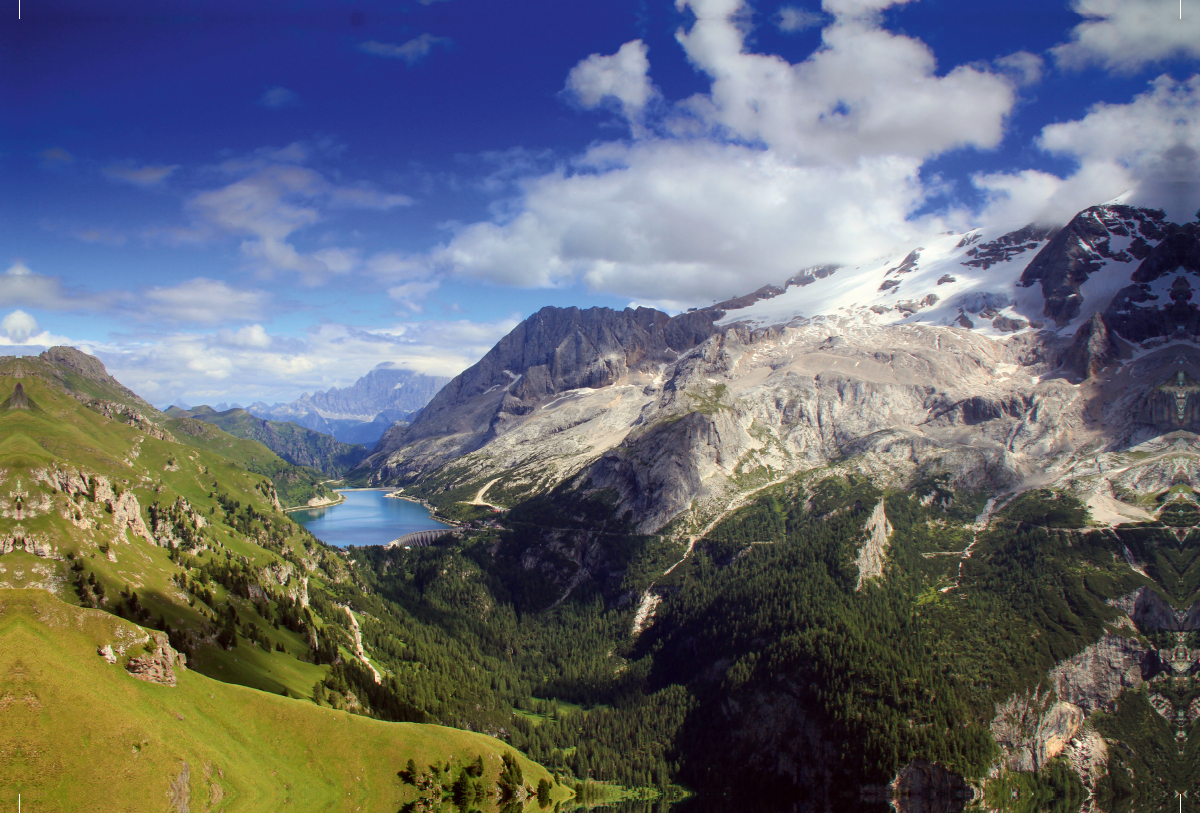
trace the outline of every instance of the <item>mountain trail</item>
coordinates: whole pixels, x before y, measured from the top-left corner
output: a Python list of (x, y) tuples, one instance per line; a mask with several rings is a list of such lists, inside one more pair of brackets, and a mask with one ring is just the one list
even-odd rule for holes
[(374, 675), (374, 679), (377, 684), (381, 683), (381, 676), (374, 666), (368, 660), (362, 644), (362, 638), (359, 623), (353, 612), (348, 605), (341, 605), (348, 615), (351, 624), (354, 636), (354, 652), (356, 656)]
[(471, 501), (466, 504), (490, 507), (496, 510), (506, 510), (500, 506), (485, 502), (483, 498), (485, 494), (500, 478), (498, 477), (491, 480), (483, 486)]

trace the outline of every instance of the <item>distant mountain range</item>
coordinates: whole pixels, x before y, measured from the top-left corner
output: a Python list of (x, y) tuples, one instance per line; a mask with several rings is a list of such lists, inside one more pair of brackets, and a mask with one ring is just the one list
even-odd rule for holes
[(164, 413), (171, 418), (192, 418), (220, 428), (236, 437), (258, 441), (285, 460), (295, 465), (309, 467), (335, 477), (340, 476), (356, 466), (369, 452), (363, 445), (344, 443), (329, 435), (288, 422), (274, 421), (258, 418), (244, 409), (236, 408), (219, 411), (207, 406), (198, 406), (188, 410), (173, 405)]
[(256, 401), (245, 410), (260, 418), (276, 421), (290, 421), (302, 427), (332, 436), (345, 443), (373, 446), (394, 423), (410, 421), (450, 379), (446, 377), (425, 375), (401, 368), (389, 361), (380, 364), (349, 387), (304, 394), (295, 401), (270, 405)]

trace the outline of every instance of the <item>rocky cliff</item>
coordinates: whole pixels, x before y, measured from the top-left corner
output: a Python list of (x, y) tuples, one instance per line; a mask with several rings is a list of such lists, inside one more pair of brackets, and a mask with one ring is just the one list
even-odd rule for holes
[[(670, 317), (652, 310), (542, 309), (436, 395), (412, 426), (391, 429), (368, 462), (375, 483), (436, 483), (435, 492), (475, 493), (490, 483), (487, 500), (504, 505), (564, 482), (616, 494), (619, 510), (630, 510), (642, 531), (653, 531), (682, 516), (702, 526), (761, 485), (816, 467), (840, 465), (895, 488), (932, 473), (947, 472), (957, 486), (1001, 490), (1065, 479), (1124, 516), (1120, 495), (1147, 494), (1165, 463), (1155, 444), (1169, 432), (1200, 430), (1200, 353), (1193, 341), (1163, 345), (1164, 335), (1190, 335), (1189, 270), (1200, 245), (1198, 226), (1167, 224), (1161, 212), (1114, 204), (1089, 208), (1059, 230), (1030, 227), (994, 236), (974, 232), (914, 249), (869, 269), (822, 269), (711, 308)], [(1151, 301), (1134, 330), (1122, 296), (1131, 284)], [(898, 297), (901, 290), (927, 304), (909, 309)], [(1151, 454), (1147, 459), (1129, 460), (1135, 448)], [(1052, 319), (1053, 327), (1037, 329), (1038, 317)]]
[(653, 309), (557, 308), (547, 306), (520, 324), (476, 364), (455, 378), (434, 397), (410, 427), (394, 427), (384, 436), (369, 462), (378, 481), (412, 479), (537, 419), (559, 395), (562, 401), (618, 385), (634, 386), (648, 384), (674, 361), (712, 334), (713, 313), (692, 313), (673, 318)]

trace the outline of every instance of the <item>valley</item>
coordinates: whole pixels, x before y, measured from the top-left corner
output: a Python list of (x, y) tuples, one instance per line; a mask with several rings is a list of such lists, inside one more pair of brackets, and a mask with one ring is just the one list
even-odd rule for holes
[[(864, 270), (802, 275), (784, 287), (674, 316), (647, 309), (542, 308), (345, 471), (342, 485), (383, 489), (334, 493), (328, 477), (221, 429), (244, 431), (250, 419), (234, 413), (157, 411), (111, 378), (95, 359), (67, 347), (1, 362), (0, 587), (14, 611), (0, 614), (18, 663), (2, 714), (25, 714), (58, 690), (35, 653), (62, 630), (98, 630), (53, 646), (112, 653), (84, 658), (112, 682), (171, 674), (181, 697), (216, 682), (229, 700), (272, 716), (282, 749), (263, 753), (282, 777), (298, 759), (325, 720), (363, 728), (376, 764), (313, 778), (314, 799), (345, 785), (371, 809), (537, 810), (623, 796), (627, 809), (738, 810), (1140, 811), (1157, 810), (1196, 786), (1200, 717), (1200, 355), (1183, 287), (1200, 274), (1190, 258), (1196, 230), (1129, 207), (1097, 207), (1060, 232), (956, 240)], [(137, 742), (158, 743), (153, 778), (126, 772), (129, 781), (224, 796), (211, 809), (254, 809), (244, 798), (287, 798), (296, 785), (211, 780), (241, 723), (231, 719), (171, 750), (160, 725)], [(953, 309), (882, 307), (898, 286), (943, 285), (949, 262), (958, 265)], [(0, 749), (1, 769), (38, 793), (59, 792), (14, 744)], [(835, 314), (781, 310), (800, 287), (811, 309), (837, 302)], [(393, 545), (391, 528), (453, 531)], [(1172, 267), (1172, 305), (1153, 292), (1162, 267)], [(971, 276), (970, 270), (1003, 255), (1006, 276)], [(406, 765), (439, 742), (435, 763)], [(1101, 297), (1081, 274), (1104, 276)], [(866, 285), (879, 295), (842, 303)]]

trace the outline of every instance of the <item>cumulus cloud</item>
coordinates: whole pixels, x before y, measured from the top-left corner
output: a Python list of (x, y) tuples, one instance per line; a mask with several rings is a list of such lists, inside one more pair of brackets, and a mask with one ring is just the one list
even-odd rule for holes
[(1151, 64), (1172, 58), (1200, 58), (1200, 14), (1185, 12), (1180, 20), (1178, 0), (1075, 0), (1072, 5), (1075, 12), (1087, 19), (1071, 31), (1071, 41), (1052, 49), (1058, 63), (1065, 68), (1081, 68), (1090, 65), (1099, 65), (1117, 72), (1130, 73)]
[(35, 318), (21, 310), (15, 310), (6, 315), (0, 323), (0, 327), (11, 341), (15, 343), (24, 344), (29, 337), (38, 332), (38, 324)]
[(792, 6), (784, 6), (776, 13), (774, 20), (777, 27), (785, 33), (794, 33), (822, 26), (827, 18), (823, 15), (813, 11)]
[(245, 326), (235, 331), (227, 330), (218, 331), (217, 338), (220, 343), (232, 347), (265, 349), (271, 346), (272, 340), (261, 324), (254, 324)]
[(303, 165), (309, 154), (303, 147), (296, 147), (225, 162), (221, 167), (224, 172), (243, 176), (224, 186), (194, 194), (185, 205), (194, 222), (187, 235), (210, 236), (224, 234), (244, 237), (239, 249), (254, 270), (267, 277), (277, 272), (294, 272), (305, 285), (320, 285), (332, 275), (347, 273), (357, 265), (357, 254), (351, 249), (332, 246), (310, 254), (299, 252), (289, 240), (293, 233), (319, 223), (325, 210), (351, 208), (385, 210), (413, 203), (406, 195), (381, 192), (364, 184), (336, 185), (314, 169)]
[(113, 164), (101, 170), (103, 174), (111, 179), (143, 187), (155, 186), (163, 181), (178, 169), (178, 165), (148, 165), (138, 166), (131, 164)]
[(854, 162), (863, 157), (888, 155), (925, 158), (959, 147), (994, 148), (1002, 137), (1005, 118), (1016, 100), (1010, 80), (974, 66), (958, 66), (939, 76), (933, 52), (922, 42), (884, 30), (868, 12), (893, 4), (860, 0), (826, 0), (825, 9), (837, 16), (823, 32), (823, 46), (795, 66), (777, 56), (748, 52), (736, 19), (744, 7), (740, 0), (679, 0), (678, 4), (692, 8), (697, 18), (690, 30), (680, 30), (676, 36), (692, 64), (712, 78), (710, 93), (693, 98), (690, 108), (707, 124), (718, 126), (737, 139), (762, 144), (794, 160), (804, 162)]
[(38, 323), (32, 315), (20, 310), (15, 310), (5, 315), (0, 324), (0, 346), (41, 346), (48, 347), (69, 342), (65, 337), (53, 335), (39, 327)]
[[(584, 280), (591, 288), (658, 303), (697, 304), (782, 281), (809, 264), (863, 262), (948, 225), (943, 218), (910, 218), (930, 194), (919, 173), (928, 158), (964, 146), (986, 149), (998, 145), (1016, 97), (1016, 81), (1004, 72), (971, 65), (941, 70), (926, 44), (883, 29), (879, 11), (895, 3), (888, 0), (825, 0), (824, 11), (830, 15), (819, 49), (797, 64), (749, 49), (747, 6), (740, 0), (678, 0), (677, 7), (694, 12), (695, 21), (676, 35), (689, 61), (711, 80), (709, 91), (663, 109), (662, 118), (647, 125), (651, 133), (634, 142), (596, 145), (569, 165), (523, 181), (520, 196), (491, 220), (460, 226), (450, 240), (430, 253), (430, 263), (453, 273), (514, 285), (553, 286)], [(636, 105), (638, 94), (651, 86), (643, 64), (644, 46), (634, 41), (612, 57), (588, 57), (574, 69), (568, 83), (582, 102), (594, 104), (618, 87), (641, 88), (626, 94)]]
[(434, 253), (433, 261), (463, 274), (512, 285), (555, 286), (581, 277), (593, 288), (659, 302), (691, 296), (691, 304), (781, 281), (807, 265), (870, 259), (931, 226), (906, 221), (906, 214), (922, 201), (918, 160), (893, 158), (865, 159), (852, 169), (832, 166), (796, 166), (770, 152), (739, 145), (664, 141), (632, 146), (608, 145), (595, 148), (579, 162), (580, 173), (547, 176), (529, 183), (519, 215), (505, 223), (478, 223), (461, 229), (451, 242)]
[(585, 108), (596, 108), (607, 100), (614, 100), (629, 121), (636, 122), (645, 107), (656, 93), (648, 77), (649, 64), (648, 47), (641, 39), (625, 43), (614, 55), (592, 54), (573, 67), (567, 77), (566, 90)]
[(372, 55), (387, 58), (401, 59), (411, 66), (421, 61), (431, 53), (436, 46), (449, 47), (454, 43), (450, 38), (436, 36), (426, 33), (400, 44), (371, 41), (364, 42), (359, 45), (359, 50)]
[(992, 215), (1060, 223), (1083, 207), (1127, 194), (1129, 202), (1165, 208), (1169, 217), (1184, 222), (1192, 219), (1200, 199), (1200, 75), (1182, 82), (1163, 75), (1149, 84), (1149, 89), (1127, 104), (1097, 104), (1080, 120), (1045, 126), (1037, 142), (1047, 152), (1077, 160), (1078, 169), (1065, 178), (1037, 172), (980, 175), (974, 181), (993, 196)]
[(279, 86), (266, 90), (259, 99), (259, 105), (273, 109), (278, 109), (291, 106), (295, 106), (299, 104), (299, 95), (293, 91), (283, 87)]

